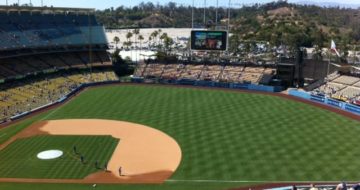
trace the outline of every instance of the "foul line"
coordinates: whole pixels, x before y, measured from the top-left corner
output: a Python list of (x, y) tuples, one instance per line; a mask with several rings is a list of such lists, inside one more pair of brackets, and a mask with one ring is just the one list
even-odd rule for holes
[(168, 182), (175, 182), (173, 183), (180, 182), (199, 183), (339, 183), (339, 181), (277, 181), (253, 180), (181, 180), (173, 179), (169, 179), (165, 181)]
[(58, 111), (59, 108), (60, 107), (56, 108), (46, 115), (39, 120), (45, 120), (54, 114)]

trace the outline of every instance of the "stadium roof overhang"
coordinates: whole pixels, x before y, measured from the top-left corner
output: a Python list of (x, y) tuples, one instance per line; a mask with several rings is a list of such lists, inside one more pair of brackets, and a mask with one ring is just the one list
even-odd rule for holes
[(83, 8), (75, 8), (57, 7), (38, 7), (20, 6), (0, 6), (0, 12), (34, 12), (53, 13), (72, 13), (87, 14), (91, 14), (95, 13), (95, 9)]

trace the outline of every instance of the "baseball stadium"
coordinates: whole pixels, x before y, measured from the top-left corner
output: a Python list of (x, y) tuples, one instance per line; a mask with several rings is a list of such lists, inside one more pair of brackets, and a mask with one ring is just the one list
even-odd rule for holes
[[(234, 8), (229, 7), (221, 23), (216, 9), (216, 22), (204, 22), (202, 27), (195, 26), (198, 18), (192, 16), (192, 27), (187, 29), (151, 28), (147, 27), (111, 28), (103, 24), (98, 10), (87, 8), (75, 8), (23, 5), (0, 5), (0, 190), (46, 189), (61, 190), (74, 189), (123, 190), (193, 190), (279, 189), (328, 190), (358, 189), (360, 177), (360, 148), (357, 136), (360, 132), (360, 68), (341, 59), (336, 59), (339, 50), (333, 44), (329, 51), (334, 50), (328, 60), (310, 59), (305, 47), (298, 48), (292, 56), (282, 56), (286, 51), (269, 50), (280, 54), (271, 60), (263, 57), (261, 41), (252, 58), (246, 59), (232, 52), (232, 37), (237, 33), (229, 18)], [(145, 35), (140, 39), (141, 32), (150, 30)], [(119, 41), (123, 42), (123, 47), (118, 47)]]

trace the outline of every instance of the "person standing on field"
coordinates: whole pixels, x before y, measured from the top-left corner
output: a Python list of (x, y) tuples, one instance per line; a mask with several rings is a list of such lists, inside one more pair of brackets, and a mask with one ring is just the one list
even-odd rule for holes
[(83, 155), (81, 155), (80, 158), (81, 163), (84, 164), (85, 164), (85, 159)]
[(119, 172), (119, 176), (122, 176), (122, 167), (120, 165), (118, 172)]
[(73, 148), (73, 152), (76, 154), (78, 154), (77, 149), (77, 148), (74, 144)]

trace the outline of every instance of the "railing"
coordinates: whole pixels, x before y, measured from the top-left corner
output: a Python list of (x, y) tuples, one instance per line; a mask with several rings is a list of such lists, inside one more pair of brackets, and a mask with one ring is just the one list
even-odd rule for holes
[(206, 81), (202, 80), (184, 79), (177, 79), (179, 80), (173, 79), (145, 79), (141, 77), (133, 77), (130, 82), (137, 83), (153, 83), (164, 84), (185, 85), (197, 86), (210, 87), (216, 87), (223, 88), (238, 89), (253, 90), (257, 91), (270, 92), (278, 92), (282, 90), (283, 90), (283, 88), (279, 86), (271, 86), (261, 85), (246, 83), (232, 83), (222, 82)]
[(355, 114), (360, 115), (360, 106), (344, 102), (327, 97), (324, 96), (314, 95), (307, 92), (304, 92), (296, 90), (290, 90), (289, 93), (289, 95), (295, 96), (301, 98), (316, 102), (324, 104), (344, 110)]

